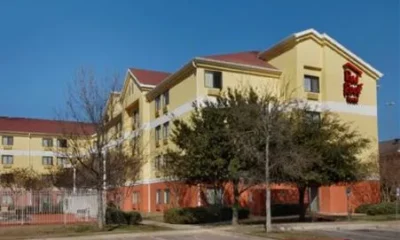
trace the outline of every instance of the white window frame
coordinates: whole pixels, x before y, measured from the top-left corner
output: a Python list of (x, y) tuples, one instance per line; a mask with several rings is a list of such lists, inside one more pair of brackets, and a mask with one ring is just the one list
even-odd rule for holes
[(320, 80), (318, 76), (308, 75), (304, 75), (304, 88), (305, 92), (316, 93), (320, 93)]
[[(62, 148), (67, 148), (68, 146), (68, 141), (65, 139), (57, 139), (57, 147)], [(66, 145), (67, 146), (60, 146), (62, 145), (61, 142), (64, 141), (65, 141)]]
[(164, 189), (164, 204), (170, 204), (170, 190), (168, 189)]
[(155, 130), (155, 141), (158, 142), (161, 140), (161, 125), (160, 125), (156, 127)]
[[(204, 86), (207, 88), (214, 88), (221, 89), (223, 84), (222, 82), (223, 82), (222, 72), (216, 71), (205, 71), (204, 76)], [(221, 86), (217, 86), (216, 81), (215, 75), (220, 75), (220, 81), (219, 85)]]
[(169, 131), (169, 122), (165, 122), (163, 125), (163, 139), (168, 139)]
[(162, 191), (159, 189), (157, 189), (156, 192), (156, 204), (161, 204), (162, 203), (162, 199), (160, 198), (162, 198), (161, 193)]
[(138, 204), (140, 203), (139, 200), (140, 193), (138, 191), (134, 191), (132, 194), (132, 204)]
[(1, 163), (4, 165), (12, 165), (13, 163), (14, 158), (13, 157), (15, 156), (11, 155), (2, 155)]
[(161, 99), (160, 95), (156, 97), (155, 100), (155, 110), (158, 111), (161, 109)]
[(169, 90), (166, 90), (163, 94), (163, 106), (168, 106), (170, 101), (169, 100)]
[(43, 138), (42, 141), (42, 146), (45, 147), (53, 147), (53, 139), (51, 138)]
[[(42, 156), (42, 165), (45, 166), (52, 166), (53, 164), (53, 157), (51, 156)], [(49, 160), (50, 159), (51, 160), (49, 165), (48, 159)]]
[(2, 145), (6, 146), (10, 146), (14, 145), (13, 142), (14, 144), (14, 140), (13, 136), (2, 136)]

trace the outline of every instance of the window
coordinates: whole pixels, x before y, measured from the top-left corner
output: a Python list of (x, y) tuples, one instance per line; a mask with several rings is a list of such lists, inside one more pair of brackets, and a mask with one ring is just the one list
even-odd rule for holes
[(133, 122), (133, 126), (136, 128), (140, 127), (139, 126), (139, 114), (138, 110), (135, 110), (133, 113), (132, 118)]
[(160, 105), (160, 96), (157, 96), (155, 99), (155, 110), (158, 111), (159, 111), (161, 106)]
[(43, 156), (42, 159), (42, 165), (53, 165), (53, 157), (45, 156)]
[(162, 156), (156, 156), (154, 160), (154, 169), (158, 171), (159, 170), (161, 169), (162, 165)]
[(317, 112), (310, 111), (306, 112), (306, 115), (307, 119), (311, 121), (312, 122), (319, 122), (321, 119), (320, 113), (318, 112)]
[(140, 193), (138, 192), (133, 192), (132, 197), (132, 204), (139, 204), (140, 202)]
[(2, 164), (6, 165), (10, 165), (13, 164), (13, 156), (11, 155), (2, 155)]
[(69, 163), (68, 159), (65, 157), (57, 157), (57, 165), (63, 166)]
[(13, 137), (11, 136), (3, 136), (2, 139), (2, 145), (6, 145), (10, 146), (13, 145)]
[(161, 126), (157, 126), (155, 129), (155, 139), (157, 144), (160, 140), (161, 135), (160, 137)]
[(156, 204), (161, 204), (161, 190), (158, 189), (156, 192)]
[(44, 138), (43, 137), (42, 142), (43, 147), (53, 147), (53, 139), (49, 138)]
[(222, 193), (222, 189), (220, 188), (208, 188), (206, 193), (208, 205), (209, 204), (211, 205), (222, 204), (223, 195)]
[(164, 204), (169, 204), (170, 202), (170, 190), (169, 189), (165, 189), (164, 192)]
[(221, 89), (222, 87), (222, 73), (220, 72), (210, 71), (206, 71), (205, 74), (205, 87), (210, 88), (217, 88)]
[(164, 140), (168, 139), (169, 131), (169, 122), (165, 122), (167, 123), (164, 123), (163, 128), (163, 139), (166, 139)]
[(304, 75), (304, 88), (306, 92), (320, 93), (319, 84), (319, 78), (315, 76)]
[(57, 147), (63, 148), (67, 148), (67, 140), (65, 139), (57, 139)]
[(2, 196), (1, 205), (3, 205), (8, 206), (13, 205), (13, 200), (11, 195), (4, 195)]
[(116, 135), (118, 138), (122, 136), (122, 122), (121, 120), (117, 123), (116, 128)]
[(164, 106), (170, 105), (169, 104), (169, 90), (165, 91), (167, 92), (164, 92), (163, 96)]

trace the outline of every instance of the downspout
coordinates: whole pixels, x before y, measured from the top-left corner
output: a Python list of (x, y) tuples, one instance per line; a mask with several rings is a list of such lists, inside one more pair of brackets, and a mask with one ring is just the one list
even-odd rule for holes
[(198, 108), (199, 104), (198, 102), (199, 94), (199, 90), (197, 78), (197, 66), (194, 60), (192, 60), (192, 65), (195, 69), (195, 73), (196, 87), (196, 105)]
[[(197, 76), (198, 78), (197, 71), (197, 66), (194, 60), (192, 60), (192, 65), (195, 69), (195, 73), (196, 87), (196, 107), (199, 107), (199, 90), (198, 81)], [(201, 206), (201, 186), (199, 183), (197, 186), (197, 206)]]
[(152, 212), (151, 211), (151, 197), (150, 188), (151, 190), (150, 186), (150, 182), (149, 180), (147, 185), (148, 187), (148, 213)]
[(28, 133), (28, 157), (29, 167), (32, 167), (31, 160), (31, 133)]

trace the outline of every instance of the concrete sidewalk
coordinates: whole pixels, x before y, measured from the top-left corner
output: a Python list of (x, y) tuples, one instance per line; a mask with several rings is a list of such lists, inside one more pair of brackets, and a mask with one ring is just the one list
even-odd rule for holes
[[(281, 231), (297, 231), (320, 230), (327, 230), (331, 229), (336, 230), (347, 230), (370, 229), (400, 229), (400, 221), (396, 221), (374, 222), (363, 222), (327, 222), (295, 223), (291, 223), (273, 224), (273, 229)], [(260, 225), (251, 225), (255, 227), (260, 227)]]

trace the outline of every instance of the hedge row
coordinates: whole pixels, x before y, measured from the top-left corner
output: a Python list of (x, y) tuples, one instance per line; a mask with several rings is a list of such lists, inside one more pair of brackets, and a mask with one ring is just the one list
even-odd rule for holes
[[(225, 206), (211, 206), (209, 207), (196, 207), (190, 208), (192, 207), (182, 208), (172, 208), (164, 211), (164, 221), (168, 223), (177, 224), (191, 224), (208, 223), (224, 221), (228, 221), (232, 219), (232, 208)], [(249, 210), (244, 208), (239, 208), (238, 214), (240, 219), (248, 218), (249, 214)]]
[(142, 220), (142, 217), (140, 213), (132, 211), (128, 212), (125, 212), (113, 207), (107, 207), (106, 212), (106, 224), (130, 225), (135, 225), (139, 224)]
[(271, 215), (274, 216), (289, 216), (298, 215), (300, 212), (300, 208), (298, 204), (273, 204), (271, 207)]
[(364, 213), (368, 215), (380, 215), (395, 214), (396, 208), (396, 203), (394, 202), (383, 202), (385, 203), (373, 204), (367, 204), (361, 205), (355, 209), (355, 212), (358, 213)]

